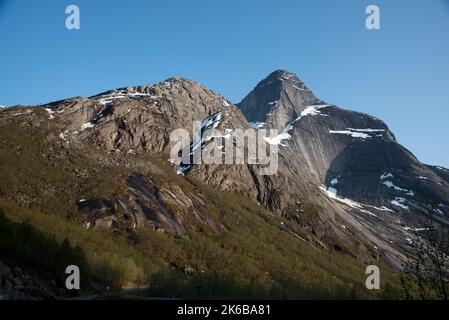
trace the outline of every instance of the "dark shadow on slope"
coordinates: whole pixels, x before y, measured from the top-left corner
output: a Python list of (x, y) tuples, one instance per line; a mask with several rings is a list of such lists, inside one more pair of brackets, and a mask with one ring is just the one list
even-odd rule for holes
[[(339, 196), (349, 198), (364, 203), (384, 205), (386, 196), (393, 197), (397, 194), (393, 188), (389, 188), (381, 183), (380, 176), (385, 173), (394, 172), (396, 178), (401, 180), (404, 189), (415, 190), (419, 187), (414, 179), (410, 176), (413, 166), (417, 164), (416, 158), (407, 150), (396, 143), (382, 138), (357, 139), (349, 136), (341, 136), (340, 139), (352, 139), (345, 149), (333, 159), (326, 173), (325, 182), (326, 187), (331, 186), (337, 190)], [(339, 180), (336, 184), (334, 179)]]
[(185, 299), (356, 299), (360, 298), (364, 295), (353, 287), (348, 286), (328, 291), (322, 288), (308, 288), (299, 286), (286, 279), (271, 287), (268, 287), (256, 284), (243, 284), (234, 280), (230, 277), (215, 275), (189, 275), (177, 270), (172, 271), (164, 271), (151, 276), (151, 285), (142, 295), (142, 297), (159, 297)]
[[(11, 222), (0, 209), (0, 257), (9, 264), (21, 268), (26, 273), (34, 274), (44, 279), (55, 281), (60, 288), (64, 287), (66, 275), (65, 272), (67, 266), (75, 265), (80, 268), (81, 278), (84, 285), (89, 285), (91, 277), (86, 257), (81, 247), (72, 245), (67, 239), (61, 242), (57, 241), (55, 238), (43, 233), (27, 222), (21, 223)], [(41, 296), (46, 297), (44, 288), (41, 292), (34, 288), (30, 295), (37, 297)], [(17, 290), (26, 290), (27, 283), (25, 281)]]

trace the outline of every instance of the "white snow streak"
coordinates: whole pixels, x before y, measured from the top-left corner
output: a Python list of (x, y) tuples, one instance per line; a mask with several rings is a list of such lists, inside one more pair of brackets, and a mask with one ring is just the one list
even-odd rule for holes
[(329, 187), (328, 189), (324, 188), (326, 187), (320, 186), (320, 190), (324, 191), (328, 197), (343, 203), (351, 207), (359, 210), (362, 212), (372, 216), (377, 217), (375, 214), (367, 210), (363, 209), (363, 204), (357, 202), (350, 199), (340, 197), (337, 195), (337, 191), (335, 188)]
[(328, 106), (330, 105), (312, 105), (314, 106), (309, 106), (304, 109), (301, 113), (299, 117), (287, 124), (282, 133), (274, 137), (264, 137), (264, 138), (268, 144), (275, 145), (281, 145), (285, 147), (286, 145), (281, 143), (284, 140), (291, 139), (291, 135), (287, 132), (292, 131), (294, 123), (302, 119), (302, 117), (308, 116), (312, 116), (321, 114), (322, 113), (318, 110)]
[(47, 111), (49, 115), (49, 118), (50, 120), (56, 118), (53, 116), (54, 112), (54, 111), (49, 108), (45, 108), (45, 111)]
[(347, 130), (329, 130), (329, 133), (332, 134), (341, 134), (350, 136), (354, 138), (359, 138), (364, 139), (371, 138), (371, 136), (367, 134), (362, 132), (358, 132)]
[(94, 128), (95, 126), (96, 125), (91, 122), (87, 122), (89, 123), (85, 123), (81, 126), (80, 131), (83, 131), (89, 128)]
[(392, 178), (394, 177), (392, 173), (385, 173), (381, 175), (380, 178), (381, 180), (385, 180), (387, 178)]
[(263, 122), (249, 122), (249, 123), (251, 126), (252, 127), (256, 129), (259, 129), (265, 126), (265, 123)]
[(404, 209), (409, 210), (409, 208), (408, 206), (404, 204), (406, 200), (405, 198), (400, 197), (396, 197), (395, 199), (391, 201), (391, 204), (398, 206)]

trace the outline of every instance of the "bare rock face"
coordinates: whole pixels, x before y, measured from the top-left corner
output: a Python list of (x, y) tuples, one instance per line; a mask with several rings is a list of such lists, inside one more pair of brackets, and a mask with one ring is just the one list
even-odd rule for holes
[[(287, 123), (291, 124), (291, 128), (288, 132), (292, 137), (285, 140), (286, 147), (281, 147), (281, 152), (289, 162), (289, 167), (296, 167), (297, 171), (309, 176), (314, 182), (337, 191), (338, 196), (377, 206), (384, 206), (397, 211), (408, 211), (412, 208), (423, 211), (440, 204), (445, 205), (449, 199), (447, 190), (449, 186), (444, 178), (445, 169), (433, 170), (420, 162), (407, 150), (397, 143), (393, 134), (383, 122), (371, 116), (343, 109), (320, 102), (303, 86), (296, 89), (298, 81), (296, 77), (284, 71), (276, 71), (259, 84), (256, 89), (238, 105), (248, 117), (248, 121), (266, 122), (266, 126), (273, 126), (282, 131), (285, 127), (275, 125), (283, 122), (273, 120), (273, 115), (288, 117)], [(272, 88), (265, 87), (280, 75), (284, 75), (279, 95), (285, 97), (268, 110), (262, 107), (267, 98), (265, 91), (276, 97), (275, 90), (279, 88), (279, 84), (272, 84)], [(296, 94), (290, 95), (292, 89), (299, 91), (305, 90), (303, 99), (298, 99)], [(259, 109), (267, 111), (264, 119), (260, 118)], [(305, 106), (304, 101), (315, 104)], [(287, 107), (284, 101), (289, 101)]]
[(50, 120), (55, 120), (55, 125), (60, 127), (61, 131), (59, 136), (63, 139), (84, 140), (91, 140), (108, 150), (130, 151), (128, 150), (158, 152), (167, 151), (169, 139), (169, 133), (176, 128), (192, 129), (192, 121), (201, 121), (204, 117), (220, 110), (229, 103), (222, 97), (212, 92), (193, 81), (179, 78), (172, 78), (156, 85), (123, 88), (110, 91), (88, 98), (79, 98), (60, 101), (44, 106), (43, 110), (48, 112)]
[(248, 94), (238, 106), (249, 121), (263, 123), (272, 128), (283, 129), (287, 123), (299, 115), (307, 106), (322, 104), (296, 75), (287, 71), (281, 70), (277, 70), (259, 83), (252, 92)]
[(207, 229), (212, 233), (219, 233), (223, 228), (208, 215), (206, 204), (207, 200), (204, 195), (185, 190), (175, 183), (169, 182), (158, 185), (147, 176), (140, 174), (128, 176), (125, 186), (125, 193), (107, 201), (99, 200), (83, 200), (78, 203), (79, 213), (83, 218), (86, 228), (113, 229), (134, 229), (144, 227), (148, 227), (160, 232), (166, 232), (179, 237), (185, 236), (187, 228)]
[[(382, 121), (368, 115), (342, 109), (325, 103), (316, 98), (295, 76), (285, 71), (276, 71), (261, 82), (239, 105), (248, 120), (263, 128), (274, 128), (288, 132), (289, 136), (281, 143), (279, 176), (285, 175), (290, 183), (276, 186), (282, 195), (282, 200), (274, 205), (287, 214), (295, 206), (294, 199), (288, 196), (292, 191), (301, 194), (312, 194), (318, 189), (334, 203), (332, 211), (335, 215), (328, 215), (325, 203), (321, 215), (328, 216), (322, 225), (329, 225), (331, 221), (340, 221), (345, 234), (349, 233), (380, 250), (391, 264), (398, 266), (403, 257), (401, 251), (406, 250), (412, 236), (403, 231), (419, 230), (426, 213), (431, 212), (444, 223), (448, 223), (448, 212), (441, 209), (447, 208), (449, 197), (446, 170), (429, 167), (421, 163), (407, 150), (397, 143), (393, 134)], [(307, 201), (316, 201), (319, 197), (315, 195)], [(343, 208), (346, 213), (340, 213), (336, 206)], [(295, 185), (295, 181), (302, 181), (301, 185)], [(308, 190), (304, 190), (304, 185), (308, 185)]]

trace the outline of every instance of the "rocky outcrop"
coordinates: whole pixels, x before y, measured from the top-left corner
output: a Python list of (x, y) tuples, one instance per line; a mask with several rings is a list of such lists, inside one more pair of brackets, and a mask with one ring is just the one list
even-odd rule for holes
[(113, 229), (134, 229), (142, 227), (149, 227), (160, 232), (166, 232), (181, 237), (185, 235), (188, 229), (206, 229), (213, 233), (219, 233), (223, 228), (208, 215), (206, 205), (207, 199), (201, 194), (195, 193), (189, 190), (184, 190), (178, 185), (174, 183), (162, 183), (158, 187), (149, 177), (139, 174), (129, 176), (126, 182), (125, 194), (114, 198), (109, 201), (101, 200), (82, 200), (78, 202), (78, 210), (84, 221), (86, 228)]
[(110, 151), (135, 152), (168, 152), (170, 132), (176, 128), (184, 128), (192, 132), (192, 124), (193, 120), (200, 121), (207, 116), (222, 109), (229, 104), (223, 97), (210, 91), (193, 81), (179, 78), (172, 78), (156, 85), (122, 88), (110, 91), (88, 98), (78, 98), (55, 102), (38, 109), (48, 113), (49, 120), (53, 120), (53, 124), (60, 129), (59, 138), (66, 141), (91, 141)]

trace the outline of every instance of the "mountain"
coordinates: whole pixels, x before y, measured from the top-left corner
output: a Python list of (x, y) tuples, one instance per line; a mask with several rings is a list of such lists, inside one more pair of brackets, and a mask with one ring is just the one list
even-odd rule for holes
[[(259, 122), (258, 127), (274, 128), (282, 131), (291, 124), (290, 137), (285, 140), (280, 152), (285, 160), (283, 168), (293, 180), (304, 180), (315, 189), (319, 188), (331, 199), (339, 205), (346, 208), (346, 212), (335, 220), (341, 219), (341, 227), (348, 233), (359, 233), (357, 237), (364, 238), (379, 250), (393, 265), (400, 266), (401, 253), (414, 236), (402, 231), (419, 230), (425, 216), (430, 213), (443, 224), (447, 223), (447, 209), (449, 198), (447, 179), (444, 178), (445, 168), (436, 169), (419, 162), (413, 154), (398, 143), (386, 124), (377, 118), (364, 114), (343, 109), (327, 104), (316, 98), (310, 90), (292, 73), (285, 71), (275, 71), (257, 85), (255, 89), (238, 105), (250, 122)], [(289, 202), (290, 209), (294, 207), (294, 201)], [(285, 187), (281, 193), (288, 192), (289, 187)]]
[[(129, 283), (171, 267), (177, 270), (203, 270), (205, 274), (221, 274), (274, 287), (290, 297), (295, 296), (293, 283), (308, 282), (311, 288), (318, 286), (318, 273), (330, 281), (334, 289), (345, 283), (358, 283), (366, 263), (384, 263), (396, 273), (413, 253), (413, 242), (422, 228), (422, 220), (430, 213), (444, 226), (448, 223), (449, 187), (449, 170), (420, 163), (411, 153), (399, 144), (385, 123), (371, 116), (339, 108), (317, 98), (295, 74), (278, 69), (263, 80), (237, 105), (194, 81), (175, 77), (157, 84), (114, 89), (91, 97), (77, 97), (32, 107), (18, 106), (0, 109), (0, 208), (14, 221), (31, 220), (41, 231), (53, 233), (81, 244), (93, 269), (103, 270), (104, 265), (124, 270)], [(173, 158), (173, 143), (169, 135), (178, 129), (185, 129), (191, 138), (196, 137), (192, 121), (198, 121), (201, 134), (216, 129), (215, 134), (183, 147), (204, 152), (219, 153), (221, 159), (231, 151), (220, 143), (232, 140), (238, 151), (249, 151), (243, 139), (232, 135), (236, 132), (253, 128), (278, 130), (278, 135), (264, 140), (277, 148), (278, 167), (276, 174), (265, 175), (263, 165), (255, 163), (225, 164), (176, 162)], [(345, 266), (361, 272), (345, 278)], [(335, 256), (339, 269), (330, 268), (327, 262)], [(98, 271), (95, 277), (115, 274)], [(230, 261), (226, 268), (216, 261)], [(120, 262), (110, 261), (111, 254)], [(242, 272), (236, 266), (246, 266)]]

